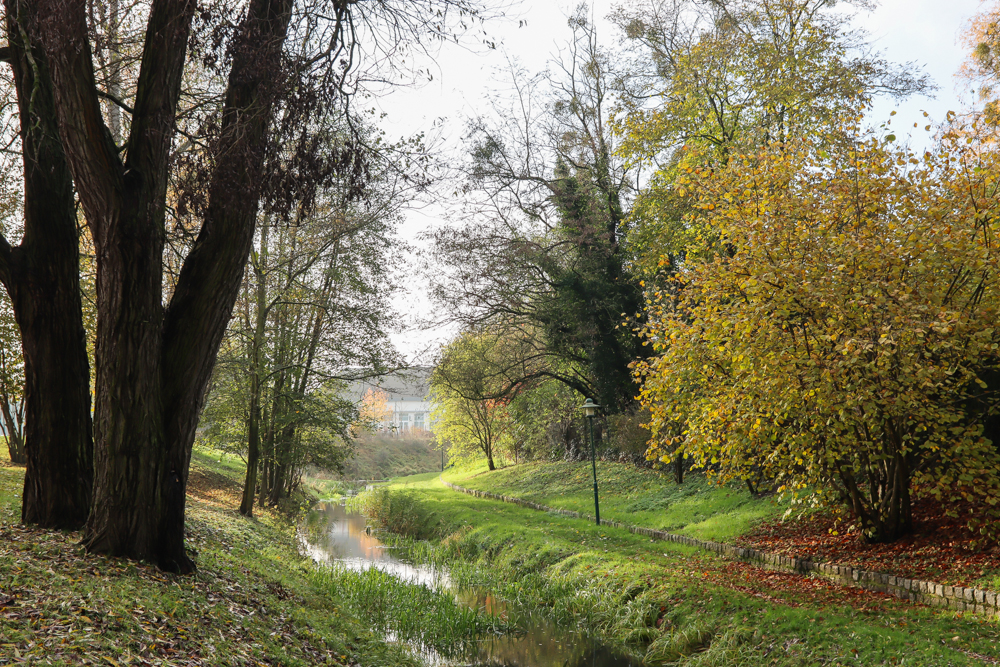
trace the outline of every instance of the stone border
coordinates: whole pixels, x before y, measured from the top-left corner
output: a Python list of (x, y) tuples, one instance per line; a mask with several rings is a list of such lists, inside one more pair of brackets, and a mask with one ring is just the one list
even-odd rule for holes
[[(867, 570), (768, 553), (751, 548), (698, 539), (662, 531), (605, 520), (601, 524), (623, 529), (658, 540), (682, 544), (713, 552), (722, 557), (742, 561), (768, 569), (794, 572), (805, 575), (814, 574), (841, 584), (889, 594), (901, 599), (955, 610), (987, 615), (991, 619), (1000, 620), (1000, 593), (957, 586), (947, 586), (928, 581), (912, 580)], [(475, 496), (509, 503), (537, 510), (559, 514), (573, 518), (594, 519), (589, 515), (575, 511), (552, 508), (518, 498), (461, 487), (441, 479), (442, 483), (453, 490)]]

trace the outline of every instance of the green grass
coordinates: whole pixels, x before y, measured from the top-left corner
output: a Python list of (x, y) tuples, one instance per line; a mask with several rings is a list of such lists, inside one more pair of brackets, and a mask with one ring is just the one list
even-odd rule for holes
[[(780, 516), (788, 507), (774, 498), (755, 498), (744, 488), (721, 487), (707, 481), (703, 474), (689, 474), (682, 485), (677, 485), (671, 476), (621, 463), (597, 462), (597, 469), (601, 517), (615, 521), (677, 533), (708, 540), (725, 541), (738, 536), (760, 521)], [(523, 464), (489, 472), (480, 467), (445, 471), (444, 479), (466, 488), (489, 491), (520, 498), (552, 507), (583, 512), (592, 516), (594, 512), (593, 481), (590, 462), (549, 462)]]
[(198, 573), (183, 577), (164, 574), (147, 564), (86, 554), (79, 545), (79, 533), (33, 529), (13, 522), (18, 513), (23, 469), (0, 466), (0, 656), (38, 664), (106, 664), (319, 665), (415, 666), (416, 662), (400, 647), (386, 644), (378, 633), (346, 610), (345, 602), (334, 596), (319, 571), (299, 556), (294, 545), (294, 527), (287, 516), (265, 511), (252, 521), (237, 515), (242, 469), (231, 459), (220, 464), (217, 452), (194, 452), (187, 515), (188, 546), (197, 551)]
[(428, 559), (451, 564), (453, 580), (469, 586), (483, 587), (516, 604), (549, 610), (555, 618), (587, 624), (614, 640), (646, 654), (647, 664), (778, 666), (915, 664), (927, 667), (982, 664), (978, 656), (1000, 657), (1000, 635), (996, 624), (970, 615), (935, 610), (872, 594), (787, 575), (775, 575), (775, 586), (764, 580), (762, 570), (744, 580), (730, 562), (671, 543), (657, 542), (621, 530), (457, 493), (423, 476), (398, 481), (428, 519), (416, 537), (433, 538), (430, 546), (408, 541), (415, 553)]
[(324, 500), (335, 500), (346, 494), (349, 488), (348, 484), (340, 480), (324, 477), (310, 477), (305, 478), (304, 482), (310, 492), (318, 498)]
[(24, 471), (23, 467), (12, 467), (5, 445), (0, 442), (0, 525), (19, 520)]
[(199, 465), (207, 470), (211, 470), (223, 475), (235, 482), (242, 483), (245, 476), (246, 468), (245, 461), (237, 455), (219, 450), (199, 445), (192, 450), (192, 463)]

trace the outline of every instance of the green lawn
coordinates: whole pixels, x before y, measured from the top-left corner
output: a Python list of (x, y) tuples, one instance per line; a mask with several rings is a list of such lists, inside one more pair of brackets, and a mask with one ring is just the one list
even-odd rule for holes
[[(677, 533), (708, 540), (725, 541), (742, 534), (758, 521), (779, 516), (788, 508), (772, 498), (753, 498), (745, 488), (721, 487), (707, 481), (703, 474), (689, 474), (682, 485), (677, 485), (672, 476), (626, 464), (598, 461), (597, 468), (601, 517), (615, 521)], [(592, 468), (590, 462), (524, 463), (488, 473), (483, 466), (445, 471), (444, 479), (465, 488), (489, 491), (520, 498), (552, 507), (583, 512), (592, 516), (594, 512)]]

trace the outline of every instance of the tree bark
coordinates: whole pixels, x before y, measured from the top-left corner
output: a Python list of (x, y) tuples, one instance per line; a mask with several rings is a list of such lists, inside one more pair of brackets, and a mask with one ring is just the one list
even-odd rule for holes
[(0, 239), (0, 277), (10, 297), (21, 334), (25, 374), (24, 442), (26, 465), (21, 521), (50, 528), (78, 529), (88, 517), (93, 479), (93, 449), (88, 358), (80, 295), (78, 233), (71, 174), (58, 134), (54, 96), (48, 60), (35, 39), (37, 20), (35, 4), (5, 0), (9, 61), (13, 71), (18, 101), (24, 170), (24, 236), (16, 249)]

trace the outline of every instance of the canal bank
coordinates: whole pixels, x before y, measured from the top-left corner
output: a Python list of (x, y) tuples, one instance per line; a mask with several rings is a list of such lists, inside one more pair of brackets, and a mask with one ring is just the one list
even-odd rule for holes
[[(727, 562), (684, 546), (652, 541), (647, 537), (599, 527), (587, 522), (460, 494), (444, 487), (434, 474), (402, 479), (390, 488), (397, 513), (407, 513), (408, 537), (393, 544), (425, 549), (424, 558), (467, 573), (499, 598), (541, 610), (560, 622), (584, 622), (608, 640), (644, 652), (647, 664), (778, 665), (855, 664), (977, 665), (998, 658), (998, 626), (961, 614), (908, 605), (883, 595), (848, 589), (829, 582), (776, 573)], [(413, 539), (428, 540), (423, 547), (414, 547)], [(391, 513), (382, 521), (393, 522)]]
[(608, 644), (581, 622), (560, 623), (551, 613), (496, 595), (480, 577), (462, 563), (442, 563), (430, 556), (428, 551), (388, 537), (389, 544), (382, 543), (365, 516), (344, 506), (343, 502), (322, 502), (313, 507), (299, 530), (301, 550), (329, 570), (326, 582), (334, 593), (387, 638), (409, 645), (415, 655), (431, 665), (473, 667), (641, 667), (640, 657)]

